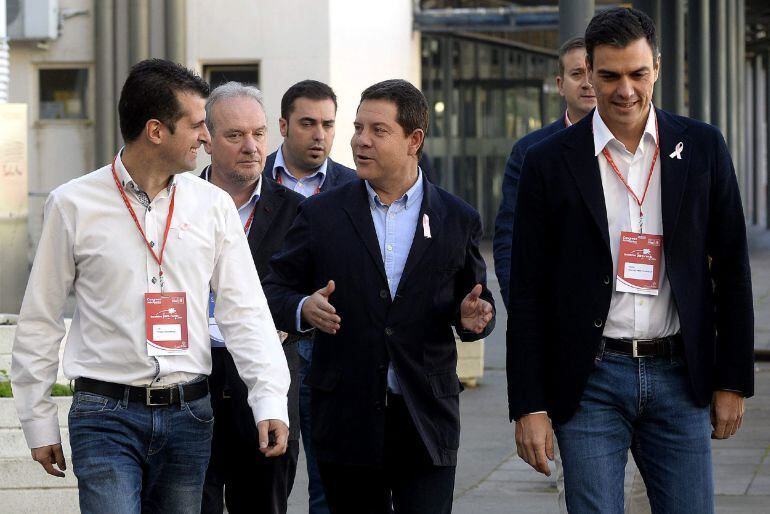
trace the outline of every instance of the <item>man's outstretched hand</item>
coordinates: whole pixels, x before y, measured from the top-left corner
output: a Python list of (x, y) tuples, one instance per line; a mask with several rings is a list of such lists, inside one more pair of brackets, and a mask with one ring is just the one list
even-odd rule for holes
[(335, 283), (331, 279), (326, 286), (316, 291), (306, 300), (302, 306), (301, 313), (303, 320), (312, 326), (325, 333), (333, 335), (340, 329), (341, 318), (336, 314), (336, 310), (329, 302), (329, 298), (335, 289)]
[(482, 288), (481, 284), (476, 284), (469, 294), (463, 299), (460, 309), (461, 321), (462, 327), (466, 330), (477, 334), (481, 333), (492, 319), (493, 315), (493, 307), (489, 302), (481, 298)]

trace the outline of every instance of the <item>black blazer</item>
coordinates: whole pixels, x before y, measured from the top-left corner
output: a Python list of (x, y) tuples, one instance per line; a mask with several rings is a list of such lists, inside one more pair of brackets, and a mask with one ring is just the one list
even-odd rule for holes
[[(575, 412), (597, 355), (615, 281), (609, 243), (607, 215), (597, 158), (593, 155), (592, 114), (529, 149), (524, 161), (513, 228), (511, 287), (507, 340), (507, 365), (510, 417), (514, 419), (535, 411), (547, 410), (555, 422), (566, 422)], [(656, 109), (660, 138), (662, 214), (666, 272), (680, 321), (692, 391), (699, 405), (709, 405), (713, 390), (730, 389), (753, 395), (753, 314), (749, 264), (744, 217), (735, 172), (723, 138), (715, 127)], [(682, 160), (669, 157), (679, 142), (683, 143)]]
[[(294, 220), (300, 203), (305, 200), (304, 196), (269, 180), (263, 180), (254, 218), (247, 239), (261, 283), (269, 273), (269, 260), (282, 246), (285, 236)], [(288, 398), (290, 430), (290, 440), (297, 440), (299, 436), (299, 415), (298, 411), (299, 385), (299, 363), (295, 338), (290, 337), (283, 346), (291, 377), (291, 382)], [(243, 419), (250, 419), (254, 425), (250, 408), (246, 404)], [(229, 376), (230, 383), (237, 383), (240, 379), (236, 370), (232, 370), (233, 376)], [(200, 176), (206, 180), (208, 168), (205, 168)]]
[(386, 374), (391, 361), (403, 390), (407, 407), (435, 465), (455, 465), (459, 439), (459, 397), (461, 386), (456, 373), (457, 355), (452, 326), (458, 328), (464, 341), (477, 340), (492, 332), (494, 319), (480, 336), (460, 329), (459, 304), (476, 283), (484, 285), (482, 297), (493, 304), (492, 294), (486, 287), (486, 267), (478, 247), (482, 232), (479, 214), (467, 204), (423, 179), (424, 195), (419, 217), (428, 214), (432, 238), (425, 237), (419, 221), (395, 299), (391, 298), (363, 180), (357, 180), (304, 201), (282, 249), (271, 261), (272, 271), (263, 284), (277, 326), (284, 330), (295, 330), (295, 315), (300, 300), (334, 280), (337, 287), (330, 300), (341, 318), (341, 328), (335, 336), (316, 331), (311, 368), (305, 382), (312, 388), (312, 436), (317, 459), (341, 464), (368, 465), (382, 463), (385, 426)]
[[(327, 165), (326, 177), (319, 191), (324, 192), (351, 181), (357, 178), (355, 170), (351, 169), (328, 158)], [(277, 151), (268, 155), (262, 175), (267, 177), (271, 180), (275, 180), (272, 173), (277, 153)]]

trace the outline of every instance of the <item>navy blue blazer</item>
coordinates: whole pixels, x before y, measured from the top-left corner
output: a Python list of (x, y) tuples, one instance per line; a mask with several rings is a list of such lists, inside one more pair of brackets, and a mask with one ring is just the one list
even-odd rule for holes
[(333, 336), (316, 330), (311, 368), (305, 381), (312, 389), (311, 418), (314, 451), (318, 460), (351, 465), (370, 465), (383, 463), (387, 370), (390, 362), (396, 371), (410, 415), (435, 465), (455, 465), (459, 443), (459, 394), (462, 388), (456, 373), (457, 356), (453, 325), (464, 341), (481, 339), (493, 330), (494, 318), (481, 335), (462, 330), (459, 315), (460, 302), (478, 282), (484, 286), (482, 297), (494, 305), (491, 292), (486, 288), (486, 267), (478, 246), (483, 232), (479, 214), (467, 203), (428, 182), (423, 175), (424, 195), (418, 219), (429, 216), (431, 238), (424, 235), (423, 224), (419, 222), (395, 298), (391, 298), (364, 181), (359, 179), (304, 201), (279, 253), (271, 261), (271, 273), (263, 284), (276, 325), (282, 330), (294, 332), (296, 311), (301, 299), (334, 280), (336, 288), (329, 300), (341, 318), (341, 329)]
[[(515, 419), (527, 413), (546, 410), (556, 423), (568, 421), (576, 409), (598, 352), (615, 282), (610, 248), (607, 217), (598, 161), (593, 153), (592, 114), (528, 149), (523, 165), (513, 231), (511, 286), (507, 338), (507, 369), (510, 418)], [(751, 282), (744, 215), (733, 165), (722, 135), (714, 126), (656, 109), (660, 136), (661, 200), (666, 271), (679, 317), (693, 398), (702, 406), (709, 405), (714, 390), (727, 389), (753, 395), (754, 384), (753, 311)], [(669, 157), (680, 141), (684, 148), (680, 159)]]
[[(324, 192), (341, 185), (356, 179), (357, 177), (355, 170), (351, 169), (328, 158), (326, 177), (319, 191)], [(262, 175), (274, 180), (272, 173), (277, 153), (277, 151), (268, 155)]]
[(502, 187), (502, 199), (495, 222), (495, 229), (493, 241), (493, 251), (495, 270), (504, 303), (507, 309), (509, 297), (509, 283), (510, 261), (514, 214), (521, 170), (525, 154), (530, 147), (566, 127), (563, 115), (552, 123), (521, 138), (514, 145), (506, 164)]

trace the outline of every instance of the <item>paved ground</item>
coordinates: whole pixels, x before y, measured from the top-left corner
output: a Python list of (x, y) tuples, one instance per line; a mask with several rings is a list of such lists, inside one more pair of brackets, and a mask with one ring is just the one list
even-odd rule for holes
[[(536, 473), (515, 455), (512, 426), (507, 421), (504, 332), (505, 322), (504, 309), (498, 314), (497, 329), (486, 342), (485, 375), (477, 388), (466, 390), (461, 396), (462, 433), (456, 482), (454, 512), (458, 514), (473, 514), (558, 513), (554, 481)], [(759, 363), (756, 369), (756, 396), (747, 402), (747, 412), (742, 429), (734, 439), (713, 443), (717, 512), (740, 514), (770, 513), (770, 363)], [(770, 231), (750, 230), (754, 287), (757, 348), (770, 350)], [(289, 512), (295, 514), (307, 512), (307, 479), (304, 470), (304, 462), (300, 462), (295, 489), (290, 500)], [(493, 272), (489, 285), (495, 293), (499, 290)], [(492, 261), (488, 247), (484, 253), (489, 265)], [(503, 305), (498, 292), (497, 303)]]

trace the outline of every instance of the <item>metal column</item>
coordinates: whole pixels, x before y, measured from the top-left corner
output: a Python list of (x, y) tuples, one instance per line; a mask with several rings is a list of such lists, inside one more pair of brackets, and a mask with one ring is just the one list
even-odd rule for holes
[(711, 93), (710, 74), (711, 62), (708, 42), (703, 40), (709, 33), (709, 0), (688, 0), (688, 30), (687, 39), (689, 107), (689, 113), (690, 117), (707, 122), (711, 122), (711, 108), (710, 101)]
[(185, 0), (165, 0), (165, 36), (166, 58), (172, 61), (182, 64), (186, 64), (186, 19)]
[(765, 129), (765, 196), (765, 217), (764, 222), (766, 228), (770, 229), (770, 47), (765, 50), (765, 57), (764, 82), (763, 86), (765, 106), (765, 118), (766, 122)]
[(728, 74), (727, 65), (727, 5), (726, 0), (710, 0), (710, 42), (709, 47), (712, 65), (710, 71), (711, 93), (711, 123), (719, 127), (726, 139), (728, 126), (727, 119), (727, 78)]
[(754, 150), (753, 163), (754, 161), (753, 171), (754, 211), (753, 224), (764, 225), (767, 206), (765, 197), (762, 193), (767, 185), (767, 170), (765, 156), (766, 149), (765, 142), (765, 134), (767, 119), (766, 112), (765, 83), (765, 63), (762, 55), (758, 52), (754, 57), (753, 65), (754, 71), (753, 95), (755, 109), (748, 109), (754, 112), (755, 119), (752, 129), (752, 137)]
[(149, 0), (130, 0), (129, 7), (129, 64), (132, 65), (140, 61), (148, 58), (150, 54), (149, 49)]
[(743, 178), (743, 172), (740, 168), (740, 162), (738, 158), (738, 126), (739, 122), (738, 113), (739, 84), (738, 79), (738, 53), (737, 49), (738, 29), (737, 2), (733, 0), (727, 3), (727, 66), (728, 70), (727, 77), (727, 129), (726, 133), (729, 149), (735, 165), (742, 196), (745, 197)]
[[(662, 7), (661, 6), (661, 0), (633, 0), (633, 7), (642, 11), (650, 17), (656, 26), (658, 38), (658, 45), (661, 46), (661, 33), (662, 29), (661, 18)], [(662, 105), (662, 83), (659, 81), (654, 89), (653, 96), (653, 103), (660, 108)]]
[(747, 100), (746, 96), (747, 82), (746, 73), (747, 69), (746, 56), (746, 35), (745, 0), (736, 0), (737, 29), (736, 34), (738, 96), (736, 100), (737, 108), (736, 112), (737, 120), (736, 149), (737, 155), (733, 157), (738, 166), (738, 174), (744, 178), (744, 204), (747, 210), (753, 203), (750, 198), (753, 194), (751, 190), (751, 180), (752, 169), (748, 164), (747, 134), (745, 121), (747, 117)]
[(115, 75), (113, 55), (114, 49), (113, 27), (114, 13), (114, 0), (101, 0), (94, 3), (95, 15), (95, 36), (94, 40), (95, 50), (95, 157), (96, 167), (107, 164), (117, 150), (115, 140), (115, 120), (116, 102), (114, 93), (115, 89)]
[[(740, 141), (741, 149), (739, 157), (742, 163), (742, 168), (744, 171), (744, 188), (745, 194), (742, 199), (747, 223), (755, 223), (754, 219), (756, 215), (755, 188), (754, 141), (751, 137), (744, 141)], [(741, 104), (755, 105), (753, 85), (755, 69), (752, 62), (747, 62), (745, 68), (746, 75), (744, 95), (741, 100)], [(754, 109), (746, 109), (746, 117), (740, 117), (739, 124), (740, 133), (745, 134), (750, 134), (754, 132), (754, 128), (756, 116)]]
[(560, 44), (573, 37), (579, 36), (581, 37), (585, 34), (585, 30), (587, 26), (594, 14), (595, 8), (595, 0), (559, 0), (559, 36)]
[(662, 105), (664, 109), (679, 114), (685, 114), (684, 91), (685, 58), (684, 37), (684, 0), (669, 0), (663, 3), (661, 34), (661, 69)]

